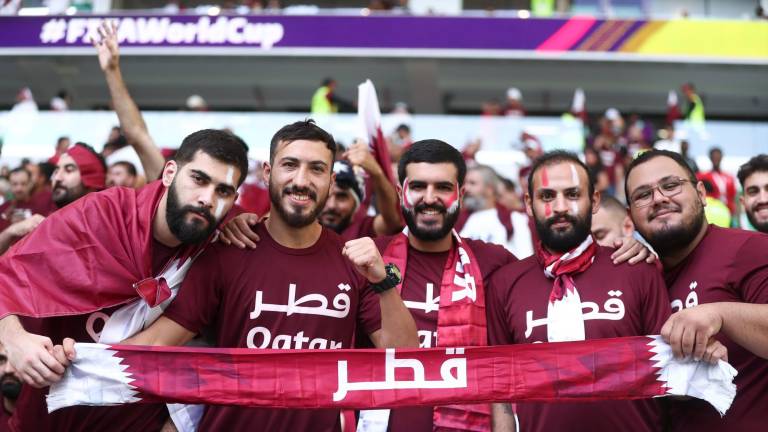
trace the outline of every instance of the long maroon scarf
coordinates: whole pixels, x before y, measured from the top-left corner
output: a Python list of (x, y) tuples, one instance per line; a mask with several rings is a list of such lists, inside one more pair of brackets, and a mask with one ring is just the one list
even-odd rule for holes
[[(487, 344), (485, 301), (483, 278), (477, 261), (469, 245), (460, 238), (456, 231), (452, 231), (453, 242), (442, 275), (438, 316), (437, 346), (442, 347), (473, 346), (483, 346)], [(435, 407), (433, 422), (434, 426), (459, 430), (483, 431), (490, 430), (490, 407), (486, 404), (442, 406)], [(396, 264), (401, 271), (403, 282), (407, 271), (408, 230), (396, 236), (389, 244), (383, 254), (384, 260)], [(397, 291), (403, 291), (400, 284)]]
[(361, 409), (501, 402), (539, 401), (543, 402), (641, 399), (669, 395), (689, 395), (707, 400), (722, 414), (727, 410), (735, 395), (735, 385), (731, 382), (737, 372), (724, 361), (717, 364), (674, 359), (670, 347), (657, 336), (637, 336), (550, 344), (528, 344), (461, 348), (333, 350), (256, 350), (237, 348), (148, 347), (94, 344), (76, 344), (77, 357), (60, 382), (53, 385), (48, 398), (49, 411), (72, 405), (105, 405), (166, 402), (286, 408), (342, 408)]

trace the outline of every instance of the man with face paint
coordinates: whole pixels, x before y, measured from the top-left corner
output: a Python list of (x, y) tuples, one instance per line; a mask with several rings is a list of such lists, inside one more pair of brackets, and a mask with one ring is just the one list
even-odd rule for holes
[[(517, 259), (502, 246), (459, 237), (453, 228), (459, 216), (463, 196), (466, 165), (460, 152), (449, 144), (438, 140), (424, 140), (413, 143), (403, 154), (398, 164), (398, 177), (401, 183), (398, 187), (402, 211), (407, 227), (402, 233), (376, 239), (376, 244), (387, 262), (396, 262), (402, 272), (402, 283), (398, 289), (417, 326), (420, 347), (487, 345), (485, 331), (484, 284), (497, 268)], [(481, 430), (490, 428), (490, 406), (486, 404), (448, 407), (419, 407), (384, 410), (362, 411), (360, 415), (360, 427), (367, 431), (431, 431), (435, 428), (449, 428), (453, 430)]]
[[(495, 273), (489, 283), (487, 299), (489, 341), (492, 345), (570, 341), (657, 334), (670, 314), (669, 301), (661, 274), (654, 266), (646, 263), (613, 265), (611, 254), (614, 250), (597, 245), (590, 233), (592, 215), (598, 210), (600, 196), (589, 176), (587, 167), (576, 156), (566, 152), (556, 151), (545, 154), (536, 160), (529, 175), (528, 190), (525, 196), (526, 212), (533, 218), (540, 241), (537, 245), (535, 255), (506, 266)], [(661, 408), (656, 400), (564, 403), (517, 403), (516, 412), (521, 432), (587, 429), (596, 431), (658, 431), (663, 429)], [(514, 418), (509, 404), (496, 404), (494, 408), (494, 430), (513, 430)], [(708, 354), (725, 355), (713, 350)]]
[[(355, 333), (366, 332), (378, 347), (416, 346), (418, 342), (414, 322), (391, 282), (391, 267), (386, 267), (372, 240), (368, 238), (345, 241), (336, 233), (320, 225), (317, 218), (327, 199), (334, 178), (332, 168), (336, 146), (333, 137), (310, 120), (297, 122), (281, 128), (271, 141), (269, 162), (264, 169), (271, 200), (271, 213), (265, 222), (254, 227), (261, 243), (254, 249), (241, 249), (217, 243), (195, 262), (177, 298), (154, 324), (125, 343), (145, 345), (181, 345), (208, 327), (217, 329), (216, 345), (220, 347), (263, 349), (331, 349), (352, 347)], [(252, 408), (233, 406), (207, 406), (199, 425), (199, 430), (246, 430), (254, 427), (268, 431), (340, 430), (340, 409), (307, 410)]]
[(661, 334), (670, 344), (676, 356), (701, 357), (708, 342), (716, 338), (728, 348), (729, 361), (739, 372), (734, 381), (739, 390), (726, 416), (722, 418), (710, 409), (694, 400), (676, 401), (671, 405), (670, 420), (673, 431), (765, 431), (764, 413), (768, 412), (768, 307), (768, 236), (760, 233), (707, 225), (704, 210), (706, 190), (679, 153), (660, 150), (653, 150), (642, 154), (629, 165), (627, 173), (626, 190), (635, 227), (657, 252), (662, 264), (674, 314), (664, 326)]
[(762, 154), (752, 158), (746, 163), (740, 167), (737, 176), (744, 192), (740, 197), (740, 201), (747, 217), (753, 228), (760, 232), (768, 234), (768, 155)]
[[(202, 130), (186, 137), (173, 160), (166, 163), (162, 178), (138, 190), (122, 187), (115, 187), (83, 197), (54, 213), (0, 259), (0, 341), (7, 350), (8, 358), (25, 384), (10, 426), (16, 431), (81, 430), (135, 431), (160, 429), (168, 415), (165, 405), (152, 405), (100, 408), (78, 407), (48, 414), (45, 403), (46, 386), (60, 379), (68, 360), (59, 344), (66, 337), (82, 342), (117, 343), (145, 326), (149, 308), (169, 303), (192, 261), (210, 241), (218, 224), (233, 204), (247, 168), (246, 145), (238, 138), (222, 131)], [(60, 159), (60, 169), (87, 179), (90, 165), (100, 165), (90, 154), (75, 153), (72, 168), (65, 153)]]

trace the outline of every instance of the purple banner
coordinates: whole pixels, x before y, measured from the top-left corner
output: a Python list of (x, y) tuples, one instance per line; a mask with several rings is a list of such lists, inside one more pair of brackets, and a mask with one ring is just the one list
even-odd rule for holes
[(258, 48), (268, 52), (289, 49), (378, 49), (493, 50), (535, 50), (570, 20), (453, 17), (311, 16), (277, 16), (271, 15), (249, 16), (228, 15), (214, 16), (57, 16), (35, 17), (0, 17), (0, 51), (29, 49), (31, 54), (39, 48), (90, 47), (92, 38), (98, 37), (97, 27), (104, 18), (118, 21), (118, 37), (122, 47), (149, 48), (207, 48)]

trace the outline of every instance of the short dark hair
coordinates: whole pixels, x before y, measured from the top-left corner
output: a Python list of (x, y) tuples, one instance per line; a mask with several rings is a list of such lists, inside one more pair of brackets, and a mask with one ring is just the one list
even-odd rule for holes
[(739, 168), (737, 176), (743, 189), (746, 179), (756, 172), (768, 172), (768, 154), (760, 154), (753, 157)]
[(180, 167), (192, 161), (199, 150), (217, 160), (225, 163), (235, 165), (240, 172), (240, 177), (237, 184), (238, 186), (242, 184), (246, 177), (248, 172), (248, 166), (247, 147), (243, 140), (233, 134), (219, 130), (211, 129), (203, 129), (187, 136), (182, 143), (175, 155), (174, 159)]
[(316, 125), (315, 121), (311, 119), (302, 120), (284, 126), (274, 134), (270, 144), (270, 154), (269, 158), (270, 164), (274, 163), (274, 158), (279, 144), (283, 142), (290, 143), (298, 140), (319, 141), (325, 143), (327, 148), (331, 151), (331, 160), (333, 161), (335, 157), (337, 146), (333, 136), (323, 129)]
[(600, 207), (605, 209), (606, 211), (617, 212), (626, 214), (627, 210), (628, 210), (626, 206), (616, 198), (608, 194), (602, 194), (600, 201)]
[(135, 166), (133, 163), (126, 161), (119, 161), (112, 164), (111, 167), (117, 166), (121, 166), (125, 168), (129, 175), (133, 176), (137, 176), (137, 171)]
[(716, 146), (709, 149), (709, 155), (711, 157), (715, 151), (721, 154), (722, 156), (723, 152), (722, 149), (719, 147)]
[(592, 175), (588, 167), (573, 153), (562, 150), (555, 150), (553, 151), (547, 152), (535, 159), (528, 176), (528, 192), (531, 197), (533, 197), (533, 177), (537, 170), (545, 166), (549, 166), (561, 163), (572, 163), (582, 168), (586, 174), (588, 182), (588, 191), (590, 200), (591, 202), (595, 189), (595, 183)]
[(457, 179), (460, 188), (463, 185), (467, 169), (466, 164), (460, 152), (455, 148), (449, 144), (443, 141), (435, 139), (427, 139), (414, 142), (403, 154), (399, 161), (398, 168), (398, 175), (401, 186), (406, 178), (406, 169), (408, 164), (425, 162), (433, 164), (442, 163), (451, 163), (457, 168)]
[(46, 161), (47, 162), (41, 162), (37, 164), (40, 170), (41, 174), (46, 180), (46, 181), (50, 180), (51, 177), (56, 168), (56, 166), (55, 165), (51, 163)]
[(27, 176), (28, 180), (32, 180), (32, 175), (30, 171), (23, 166), (19, 166), (19, 167), (12, 169), (9, 173), (8, 179), (12, 175), (16, 173), (25, 173)]
[(668, 157), (677, 163), (687, 174), (688, 178), (694, 186), (698, 183), (695, 173), (688, 164), (681, 154), (667, 150), (652, 149), (642, 153), (631, 162), (627, 168), (625, 175), (625, 193), (628, 203), (630, 199), (628, 181), (631, 171), (636, 167), (657, 157)]

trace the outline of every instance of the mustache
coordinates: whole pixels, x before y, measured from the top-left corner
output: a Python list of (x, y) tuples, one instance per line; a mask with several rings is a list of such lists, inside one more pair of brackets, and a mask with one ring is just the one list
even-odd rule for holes
[(440, 213), (444, 214), (447, 212), (447, 208), (441, 204), (426, 204), (420, 203), (422, 204), (417, 204), (414, 208), (414, 212), (419, 213), (417, 212), (422, 212), (428, 210), (434, 210)]
[(674, 204), (670, 203), (668, 204), (660, 204), (654, 205), (651, 212), (648, 216), (648, 221), (655, 219), (661, 211), (670, 210), (676, 212), (681, 212), (681, 207)]
[(298, 194), (306, 194), (312, 201), (317, 201), (317, 193), (312, 190), (308, 188), (304, 188), (294, 186), (290, 187), (283, 188), (283, 195)]
[(763, 209), (768, 208), (768, 202), (759, 202), (761, 203), (757, 203), (751, 207), (751, 211), (755, 212)]
[(556, 223), (566, 221), (570, 223), (575, 226), (578, 223), (578, 219), (574, 216), (567, 214), (557, 215), (545, 220), (544, 223), (547, 228), (549, 228)]
[(211, 212), (207, 208), (201, 207), (197, 207), (188, 205), (180, 209), (185, 213), (193, 213), (197, 214), (201, 216), (210, 222), (215, 224), (215, 219)]

